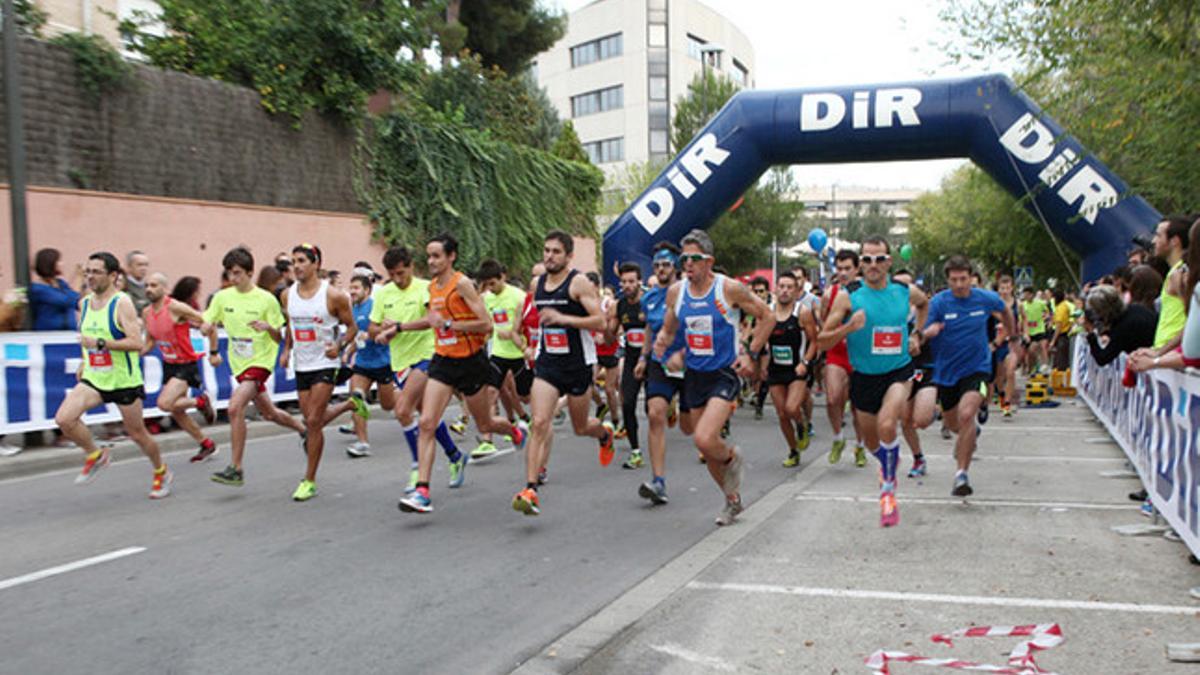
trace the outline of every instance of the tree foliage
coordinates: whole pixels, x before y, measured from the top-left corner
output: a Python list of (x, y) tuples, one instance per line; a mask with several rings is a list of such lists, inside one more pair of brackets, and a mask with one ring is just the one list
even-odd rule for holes
[(41, 37), (42, 30), (48, 20), (48, 13), (32, 0), (14, 0), (14, 13), (18, 34), (36, 37)]
[(946, 46), (951, 55), (961, 62), (999, 57), (1017, 58), (1026, 74), (1018, 79), (1030, 95), (1137, 192), (1163, 212), (1194, 210), (1200, 202), (1200, 73), (1200, 4), (1191, 0), (953, 0), (941, 14), (958, 35)]
[(551, 12), (535, 0), (462, 0), (457, 21), (465, 28), (464, 47), (480, 57), (485, 65), (497, 67), (510, 74), (516, 74), (525, 70), (536, 55), (548, 49), (565, 35), (567, 21), (565, 14)]
[(429, 3), (418, 10), (404, 0), (291, 0), (282, 3), (259, 0), (158, 0), (166, 33), (159, 36), (149, 27), (157, 17), (143, 15), (121, 23), (122, 33), (132, 46), (156, 66), (252, 87), (259, 93), (263, 107), (273, 113), (284, 113), (297, 120), (309, 109), (351, 122), (361, 117), (368, 97), (380, 90), (401, 91), (420, 71), (413, 61), (400, 58), (402, 48), (417, 54), (430, 44), (432, 33), (428, 28), (442, 9), (442, 3)]
[(568, 121), (564, 123), (551, 151), (553, 155), (560, 158), (581, 163), (591, 163), (571, 122)]
[(847, 212), (846, 225), (840, 234), (843, 239), (860, 242), (869, 237), (883, 237), (893, 244), (899, 244), (897, 238), (891, 235), (891, 231), (895, 224), (895, 218), (884, 212), (880, 204), (876, 202), (872, 202), (864, 209), (858, 206), (853, 207)]
[[(933, 264), (936, 277), (943, 260), (951, 254), (965, 254), (986, 271), (1011, 273), (1015, 266), (1033, 266), (1036, 278), (1043, 279), (1047, 277), (1072, 278), (1045, 227), (987, 175), (973, 165), (966, 165), (953, 172), (943, 180), (940, 191), (923, 194), (909, 205), (910, 224), (909, 239), (915, 250), (914, 266), (922, 270)], [(1073, 267), (1077, 265), (1076, 259), (1068, 257)]]
[[(781, 246), (788, 245), (795, 236), (794, 229), (804, 205), (787, 198), (795, 188), (793, 177), (786, 168), (776, 168), (744, 193), (742, 201), (732, 211), (721, 214), (710, 229), (718, 261), (732, 273), (737, 274), (769, 265), (772, 240), (778, 240)], [(732, 80), (711, 71), (698, 75), (690, 82), (686, 93), (677, 100), (672, 132), (673, 143), (676, 151), (683, 149), (712, 117), (739, 90)], [(640, 191), (629, 196), (629, 202), (638, 195)], [(649, 176), (651, 182), (656, 173)]]
[(65, 33), (51, 38), (50, 42), (64, 48), (71, 53), (76, 68), (77, 80), (93, 104), (99, 104), (102, 94), (119, 90), (126, 87), (133, 81), (134, 69), (106, 40), (96, 35), (85, 35), (81, 33)]

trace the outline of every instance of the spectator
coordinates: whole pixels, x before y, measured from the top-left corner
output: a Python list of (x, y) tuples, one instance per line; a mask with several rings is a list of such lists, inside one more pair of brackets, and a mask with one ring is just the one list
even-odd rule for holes
[(1131, 269), (1139, 265), (1148, 264), (1150, 256), (1146, 248), (1139, 246), (1131, 250), (1128, 254), (1127, 260), (1128, 266)]
[(1124, 304), (1129, 304), (1130, 300), (1130, 288), (1132, 277), (1132, 271), (1135, 266), (1123, 265), (1114, 270), (1112, 276), (1112, 284), (1120, 295)]
[[(1092, 289), (1087, 295), (1084, 313), (1084, 327), (1087, 331), (1087, 340), (1093, 359), (1100, 365), (1106, 365), (1123, 353), (1131, 353), (1139, 349), (1151, 347), (1158, 318), (1151, 309), (1141, 304), (1125, 304), (1115, 287), (1101, 285)], [(1101, 345), (1100, 336), (1107, 337), (1107, 342)]]
[(1155, 254), (1165, 259), (1170, 268), (1162, 286), (1159, 297), (1160, 302), (1158, 323), (1153, 347), (1159, 356), (1177, 346), (1186, 320), (1187, 308), (1184, 302), (1183, 288), (1187, 272), (1184, 262), (1189, 242), (1188, 231), (1193, 221), (1181, 216), (1170, 216), (1159, 223), (1154, 236)]
[(262, 267), (257, 278), (256, 285), (260, 288), (274, 294), (278, 300), (287, 287), (284, 281), (284, 276), (277, 265), (270, 265)]
[(1155, 268), (1147, 264), (1143, 264), (1131, 269), (1128, 290), (1129, 299), (1127, 304), (1138, 304), (1146, 307), (1155, 313), (1157, 323), (1157, 300), (1163, 284), (1163, 277)]
[(282, 252), (277, 255), (274, 263), (276, 268), (282, 275), (282, 283), (285, 288), (293, 283), (294, 279), (292, 268), (291, 254), (286, 252)]
[(190, 276), (186, 276), (179, 279), (175, 285), (171, 293), (171, 297), (190, 306), (202, 312), (204, 308), (199, 305), (201, 281), (198, 277)]
[(33, 315), (33, 331), (76, 330), (76, 312), (81, 294), (73, 289), (82, 286), (84, 278), (83, 266), (77, 263), (74, 268), (71, 279), (74, 284), (68, 282), (63, 276), (61, 254), (57, 249), (47, 248), (38, 251), (35, 256), (34, 265), (35, 280), (30, 284), (29, 297)]
[[(1166, 368), (1181, 369), (1185, 367), (1200, 367), (1200, 316), (1200, 303), (1196, 297), (1196, 286), (1200, 276), (1200, 245), (1188, 250), (1184, 275), (1179, 287), (1180, 296), (1188, 299), (1188, 304), (1184, 306), (1184, 318), (1185, 328), (1181, 330), (1178, 337), (1161, 348), (1139, 349), (1130, 356), (1129, 367), (1137, 373), (1156, 368)], [(1190, 239), (1191, 235), (1200, 236), (1200, 218), (1183, 234)], [(1156, 345), (1162, 324), (1162, 316), (1160, 315), (1156, 332)], [(1156, 243), (1159, 238), (1156, 233)]]
[(144, 308), (150, 304), (145, 288), (150, 262), (148, 256), (140, 250), (133, 250), (126, 255), (126, 267), (124, 277), (124, 292), (131, 297), (139, 317)]

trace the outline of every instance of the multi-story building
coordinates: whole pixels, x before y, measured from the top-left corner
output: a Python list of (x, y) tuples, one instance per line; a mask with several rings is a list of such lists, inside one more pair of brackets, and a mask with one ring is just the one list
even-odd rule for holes
[(846, 226), (848, 216), (852, 213), (866, 214), (876, 207), (881, 215), (894, 219), (891, 235), (905, 236), (909, 228), (908, 205), (926, 190), (911, 189), (879, 189), (862, 187), (833, 185), (829, 186), (809, 186), (800, 188), (789, 195), (790, 200), (803, 202), (805, 214), (813, 221), (822, 223), (833, 234)]
[(47, 21), (43, 31), (48, 37), (65, 33), (75, 33), (94, 34), (105, 39), (118, 49), (124, 49), (118, 30), (119, 21), (134, 17), (138, 11), (156, 15), (162, 10), (154, 0), (34, 0), (34, 4), (47, 13)]
[(563, 119), (571, 119), (589, 157), (612, 177), (628, 163), (668, 159), (672, 151), (670, 136), (675, 101), (687, 91), (688, 84), (707, 66), (751, 89), (756, 75), (753, 49), (748, 38), (728, 20), (697, 0), (597, 0), (571, 13), (566, 37), (538, 57), (534, 66), (538, 83), (544, 87)]

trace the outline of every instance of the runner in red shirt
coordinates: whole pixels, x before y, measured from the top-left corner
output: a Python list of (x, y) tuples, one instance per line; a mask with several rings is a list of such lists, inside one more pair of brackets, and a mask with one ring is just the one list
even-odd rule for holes
[(620, 366), (620, 360), (617, 354), (620, 344), (617, 338), (616, 300), (605, 294), (599, 275), (595, 272), (588, 272), (586, 276), (592, 282), (600, 296), (601, 311), (605, 318), (605, 330), (592, 332), (597, 357), (596, 374), (597, 386), (602, 376), (605, 397), (598, 408), (597, 416), (602, 422), (607, 412), (611, 414), (614, 428), (621, 429)]
[[(851, 367), (844, 339), (826, 352), (824, 374), (828, 416), (834, 435), (832, 447), (828, 458), (830, 463), (838, 463), (846, 444), (843, 434), (843, 421), (849, 394)], [(836, 272), (836, 281), (822, 299), (823, 308), (826, 315), (841, 288), (857, 279), (859, 267), (858, 254), (851, 250), (843, 249), (837, 253), (835, 260)], [(865, 449), (862, 443), (856, 418), (852, 415), (856, 438), (855, 463), (859, 469), (867, 465)]]

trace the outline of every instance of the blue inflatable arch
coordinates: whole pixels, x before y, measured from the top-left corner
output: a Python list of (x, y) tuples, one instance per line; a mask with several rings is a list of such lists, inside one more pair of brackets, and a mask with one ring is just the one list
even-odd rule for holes
[(1005, 76), (994, 76), (830, 89), (738, 92), (605, 233), (603, 244), (604, 268), (611, 279), (615, 263), (634, 261), (649, 270), (652, 245), (662, 240), (677, 242), (693, 227), (706, 228), (771, 166), (785, 164), (892, 161), (969, 157), (1015, 197), (1031, 196), (1024, 204), (1037, 217), (1044, 218), (1055, 235), (1083, 258), (1083, 279), (1092, 281), (1124, 263), (1133, 236), (1150, 231), (1162, 216), (1047, 116)]

